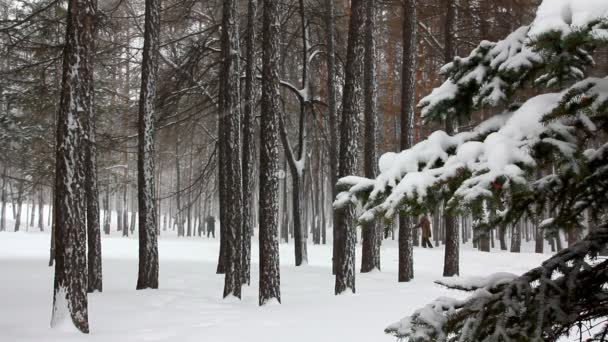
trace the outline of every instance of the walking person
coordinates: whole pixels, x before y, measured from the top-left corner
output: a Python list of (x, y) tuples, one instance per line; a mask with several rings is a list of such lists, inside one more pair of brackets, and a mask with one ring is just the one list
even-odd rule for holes
[(430, 240), (431, 238), (431, 226), (430, 221), (426, 215), (422, 215), (417, 226), (417, 227), (421, 227), (422, 231), (422, 247), (425, 248), (430, 247), (428, 248), (433, 248), (433, 246)]

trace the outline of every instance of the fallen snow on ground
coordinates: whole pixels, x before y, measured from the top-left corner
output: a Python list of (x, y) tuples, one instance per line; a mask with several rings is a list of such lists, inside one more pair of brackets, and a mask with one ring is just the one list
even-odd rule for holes
[[(160, 266), (160, 290), (135, 291), (137, 272), (137, 241), (135, 237), (121, 238), (115, 231), (111, 237), (102, 237), (104, 292), (89, 295), (89, 309), (91, 332), (89, 336), (50, 328), (53, 270), (47, 266), (50, 234), (37, 232), (30, 227), (30, 232), (0, 232), (0, 341), (20, 342), (27, 341), (108, 341), (112, 342), (155, 341), (189, 341), (226, 342), (259, 341), (324, 342), (347, 341), (351, 342), (394, 341), (393, 337), (385, 335), (383, 331), (388, 324), (441, 296), (463, 297), (460, 292), (445, 289), (433, 283), (442, 275), (443, 248), (426, 249), (415, 248), (415, 279), (409, 283), (397, 283), (397, 241), (386, 240), (382, 250), (382, 271), (369, 274), (357, 274), (357, 294), (345, 296), (333, 296), (334, 278), (331, 274), (331, 246), (309, 246), (309, 265), (297, 268), (293, 264), (293, 246), (281, 244), (281, 280), (282, 304), (259, 307), (257, 303), (258, 288), (257, 237), (254, 236), (252, 284), (244, 289), (242, 301), (222, 300), (223, 276), (215, 274), (219, 240), (203, 238), (177, 238), (171, 233), (163, 233), (159, 242)], [(465, 244), (461, 254), (461, 276), (486, 276), (493, 272), (509, 272), (521, 274), (549, 256), (530, 253), (515, 254), (504, 252), (480, 253)], [(532, 250), (533, 244), (524, 244), (524, 250)]]

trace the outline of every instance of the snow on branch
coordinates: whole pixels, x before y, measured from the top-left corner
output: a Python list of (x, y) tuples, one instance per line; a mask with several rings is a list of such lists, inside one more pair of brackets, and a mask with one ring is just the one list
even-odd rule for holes
[[(530, 99), (514, 112), (494, 116), (469, 132), (464, 132), (451, 136), (442, 131), (436, 131), (425, 140), (400, 153), (386, 153), (379, 160), (380, 175), (374, 180), (353, 176), (339, 179), (338, 186), (343, 192), (339, 194), (334, 203), (334, 207), (342, 207), (359, 199), (363, 200), (365, 213), (359, 218), (363, 223), (383, 214), (388, 220), (399, 210), (409, 210), (406, 201), (411, 206), (424, 203), (429, 195), (448, 183), (456, 184), (455, 191), (450, 195), (466, 204), (491, 196), (496, 188), (507, 189), (514, 185), (528, 186), (527, 169), (532, 169), (537, 165), (533, 154), (536, 146), (542, 144), (553, 149), (566, 158), (570, 158), (577, 149), (572, 127), (564, 120), (555, 119), (547, 123), (544, 117), (556, 111), (573, 109), (564, 107), (584, 100), (586, 107), (602, 108), (608, 105), (608, 79), (591, 78), (574, 85), (563, 92), (539, 95)], [(575, 93), (581, 95), (574, 98)]]
[(584, 69), (595, 64), (590, 53), (600, 45), (608, 43), (608, 17), (607, 2), (602, 0), (561, 0), (543, 2), (532, 25), (521, 27), (499, 42), (482, 41), (467, 57), (456, 57), (453, 62), (446, 64), (440, 71), (449, 78), (420, 101), (419, 105), (422, 109), (422, 116), (425, 121), (440, 120), (455, 116), (466, 117), (476, 110), (484, 106), (496, 106), (507, 103), (522, 85), (531, 81), (549, 87), (560, 85), (569, 80), (580, 80), (584, 78)]
[(505, 273), (467, 281), (452, 280), (439, 282), (451, 288), (461, 288), (468, 291), (474, 291), (471, 296), (463, 300), (440, 298), (386, 328), (384, 332), (411, 341), (539, 341), (554, 340), (566, 334), (578, 321), (595, 319), (608, 316), (608, 261), (599, 261), (594, 258), (608, 244), (608, 228), (605, 224), (594, 229), (585, 239), (558, 253), (539, 266), (518, 277)]

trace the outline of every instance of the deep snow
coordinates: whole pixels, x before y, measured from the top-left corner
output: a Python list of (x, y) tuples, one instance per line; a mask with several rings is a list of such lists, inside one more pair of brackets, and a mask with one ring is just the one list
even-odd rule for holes
[[(333, 296), (334, 278), (331, 274), (331, 245), (315, 246), (309, 243), (309, 265), (295, 268), (292, 245), (281, 244), (281, 279), (282, 303), (260, 308), (257, 304), (258, 278), (257, 235), (253, 241), (252, 285), (243, 289), (243, 300), (222, 300), (223, 276), (215, 274), (219, 240), (203, 238), (176, 238), (173, 232), (161, 232), (159, 245), (160, 267), (160, 290), (136, 291), (137, 269), (137, 237), (122, 238), (115, 230), (110, 237), (102, 236), (104, 292), (89, 295), (90, 335), (50, 328), (53, 269), (47, 266), (50, 234), (37, 232), (35, 227), (28, 232), (0, 232), (0, 341), (20, 342), (25, 341), (108, 341), (112, 342), (155, 341), (205, 341), (209, 342), (256, 341), (278, 342), (288, 340), (294, 342), (350, 341), (354, 342), (395, 341), (382, 332), (385, 327), (439, 296), (462, 297), (462, 293), (441, 288), (432, 282), (442, 275), (443, 248), (426, 249), (415, 248), (415, 279), (409, 283), (397, 283), (397, 241), (385, 240), (382, 250), (382, 271), (369, 274), (357, 274), (357, 295)], [(494, 272), (523, 273), (549, 256), (530, 253), (516, 254), (494, 250), (490, 253), (477, 252), (469, 245), (464, 245), (461, 254), (461, 276), (485, 276)], [(524, 243), (524, 250), (531, 250), (534, 245)]]

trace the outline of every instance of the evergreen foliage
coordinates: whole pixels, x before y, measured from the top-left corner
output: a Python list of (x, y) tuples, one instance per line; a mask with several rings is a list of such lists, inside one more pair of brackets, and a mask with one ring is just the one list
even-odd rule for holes
[[(593, 56), (608, 45), (608, 18), (601, 16), (607, 9), (595, 8), (596, 16), (576, 12), (581, 4), (567, 1), (552, 5), (563, 6), (561, 17), (545, 20), (550, 4), (546, 1), (541, 6), (534, 24), (520, 28), (498, 43), (482, 42), (467, 58), (458, 58), (441, 69), (449, 79), (420, 102), (425, 120), (464, 119), (480, 108), (498, 108), (498, 113), (470, 131), (450, 136), (441, 131), (400, 154), (388, 153), (380, 158), (380, 175), (375, 179), (351, 176), (340, 179), (338, 186), (342, 191), (333, 205), (339, 208), (353, 202), (362, 204), (364, 211), (358, 220), (366, 223), (380, 216), (390, 220), (398, 213), (418, 216), (443, 202), (452, 214), (471, 214), (475, 220), (475, 229), (486, 232), (502, 225), (515, 223), (524, 215), (540, 218), (548, 207), (553, 216), (540, 224), (548, 235), (558, 230), (588, 229), (588, 237), (552, 257), (539, 267), (519, 277), (497, 275), (473, 286), (464, 282), (441, 283), (450, 288), (473, 291), (473, 295), (462, 301), (442, 298), (387, 328), (386, 332), (411, 341), (538, 341), (555, 340), (583, 321), (605, 322), (598, 338), (608, 330), (605, 320), (608, 315), (608, 262), (594, 259), (608, 242), (607, 217), (608, 143), (594, 149), (592, 143), (604, 141), (607, 131), (608, 79), (587, 77), (594, 64)], [(531, 97), (522, 104), (517, 99)], [(538, 95), (530, 97), (531, 90)]]

